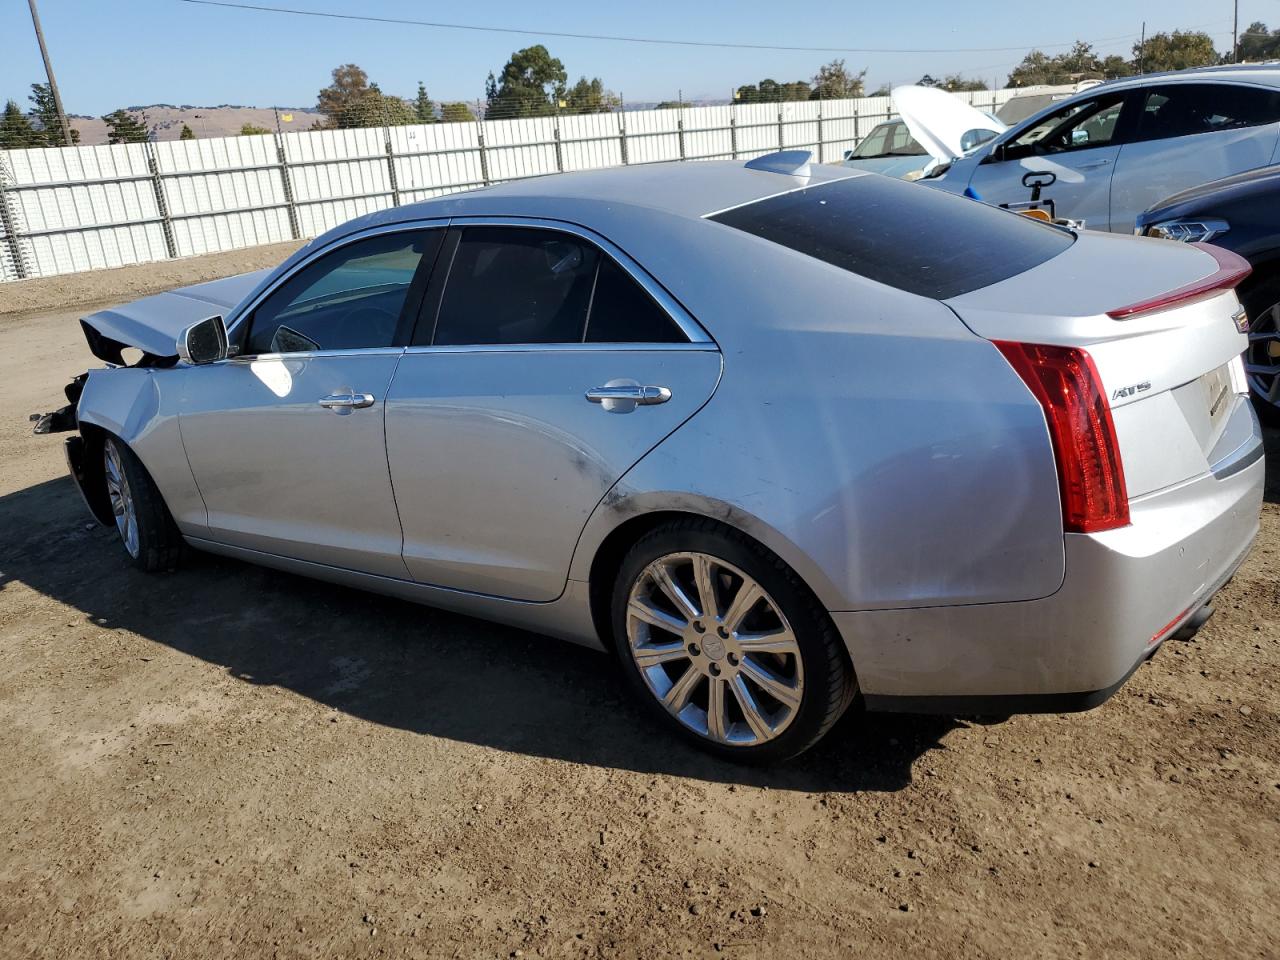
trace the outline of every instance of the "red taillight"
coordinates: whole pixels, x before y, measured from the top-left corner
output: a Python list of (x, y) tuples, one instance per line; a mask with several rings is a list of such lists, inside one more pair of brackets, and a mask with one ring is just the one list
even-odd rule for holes
[(1064, 526), (1067, 531), (1091, 533), (1128, 525), (1130, 519), (1126, 484), (1114, 424), (1098, 373), (1090, 355), (1081, 348), (999, 341), (995, 343), (1044, 409), (1054, 450), (1061, 492)]
[(1175, 289), (1151, 299), (1108, 311), (1107, 315), (1114, 319), (1123, 320), (1204, 299), (1234, 288), (1248, 276), (1252, 268), (1246, 260), (1233, 252), (1208, 243), (1196, 243), (1191, 245), (1213, 256), (1217, 262), (1219, 269), (1214, 273), (1202, 279)]

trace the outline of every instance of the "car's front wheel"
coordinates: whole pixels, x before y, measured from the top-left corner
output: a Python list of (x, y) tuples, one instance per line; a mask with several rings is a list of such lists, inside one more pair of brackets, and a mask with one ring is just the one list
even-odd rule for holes
[(691, 518), (662, 525), (642, 537), (624, 557), (615, 585), (612, 613), (617, 652), (632, 686), (666, 724), (708, 751), (729, 759), (753, 763), (774, 762), (800, 753), (821, 738), (845, 710), (856, 692), (855, 678), (842, 643), (825, 611), (796, 575), (777, 556), (735, 530), (709, 520)]
[(121, 542), (134, 565), (147, 572), (174, 569), (181, 557), (183, 540), (157, 488), (145, 468), (128, 446), (114, 437), (107, 437), (103, 444), (103, 465), (107, 495)]

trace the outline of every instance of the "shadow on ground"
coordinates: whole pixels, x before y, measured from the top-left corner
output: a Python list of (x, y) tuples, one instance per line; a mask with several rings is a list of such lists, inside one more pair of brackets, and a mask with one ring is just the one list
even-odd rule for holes
[(961, 723), (951, 718), (866, 715), (852, 710), (822, 744), (799, 759), (770, 770), (755, 770), (712, 760), (670, 736), (632, 703), (610, 657), (515, 629), (197, 553), (175, 574), (148, 577), (128, 567), (113, 531), (92, 524), (70, 479), (56, 479), (0, 498), (4, 556), (0, 563), (0, 595), (15, 581), (77, 609), (102, 628), (127, 630), (222, 667), (245, 682), (285, 688), (358, 718), (422, 734), (572, 762), (801, 791), (898, 790), (911, 782), (911, 764), (931, 749), (945, 749), (940, 739)]

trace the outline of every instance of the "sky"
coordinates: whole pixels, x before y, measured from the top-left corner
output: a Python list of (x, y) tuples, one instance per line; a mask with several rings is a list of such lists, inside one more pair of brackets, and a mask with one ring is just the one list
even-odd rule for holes
[[(385, 92), (411, 97), (421, 79), (435, 100), (474, 100), (482, 96), (487, 72), (499, 71), (514, 50), (540, 42), (563, 61), (571, 79), (596, 76), (630, 102), (728, 97), (733, 87), (770, 77), (781, 82), (812, 77), (820, 63), (842, 56), (850, 68), (867, 68), (868, 89), (956, 72), (1002, 84), (1008, 71), (1032, 46), (1057, 54), (1077, 38), (1092, 42), (1097, 52), (1128, 54), (1146, 20), (1147, 31), (1197, 28), (1211, 33), (1219, 50), (1230, 48), (1232, 0), (1161, 0), (1157, 3), (1092, 0), (1047, 4), (1016, 0), (918, 0), (860, 3), (850, 0), (738, 0), (731, 4), (668, 0), (621, 3), (567, 0), (554, 4), (490, 0), (479, 3), (433, 3), (426, 0), (242, 0), (297, 9), (428, 20), (493, 27), (785, 46), (931, 50), (918, 53), (815, 52), (667, 46), (346, 21), (188, 4), (182, 0), (39, 0), (40, 14), (65, 106), (69, 113), (99, 115), (124, 106), (166, 104), (310, 107), (336, 65), (357, 62)], [(26, 107), (30, 83), (45, 79), (26, 0), (0, 0), (0, 101), (13, 98)], [(1240, 0), (1240, 30), (1256, 19), (1280, 28), (1280, 4), (1272, 0)]]

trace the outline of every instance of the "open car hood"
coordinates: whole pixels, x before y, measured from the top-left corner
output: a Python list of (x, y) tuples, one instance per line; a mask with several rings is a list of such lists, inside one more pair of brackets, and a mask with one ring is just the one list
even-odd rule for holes
[(177, 357), (177, 337), (191, 324), (214, 315), (226, 315), (258, 286), (271, 270), (263, 270), (180, 288), (94, 313), (81, 319), (93, 355), (110, 363), (123, 364), (121, 349), (128, 347), (137, 348), (154, 361)]
[(947, 162), (963, 156), (974, 144), (968, 142), (972, 137), (971, 131), (985, 131), (997, 135), (1008, 129), (1005, 124), (967, 104), (948, 92), (934, 88), (917, 86), (900, 86), (892, 90), (893, 103), (914, 138), (939, 162)]

